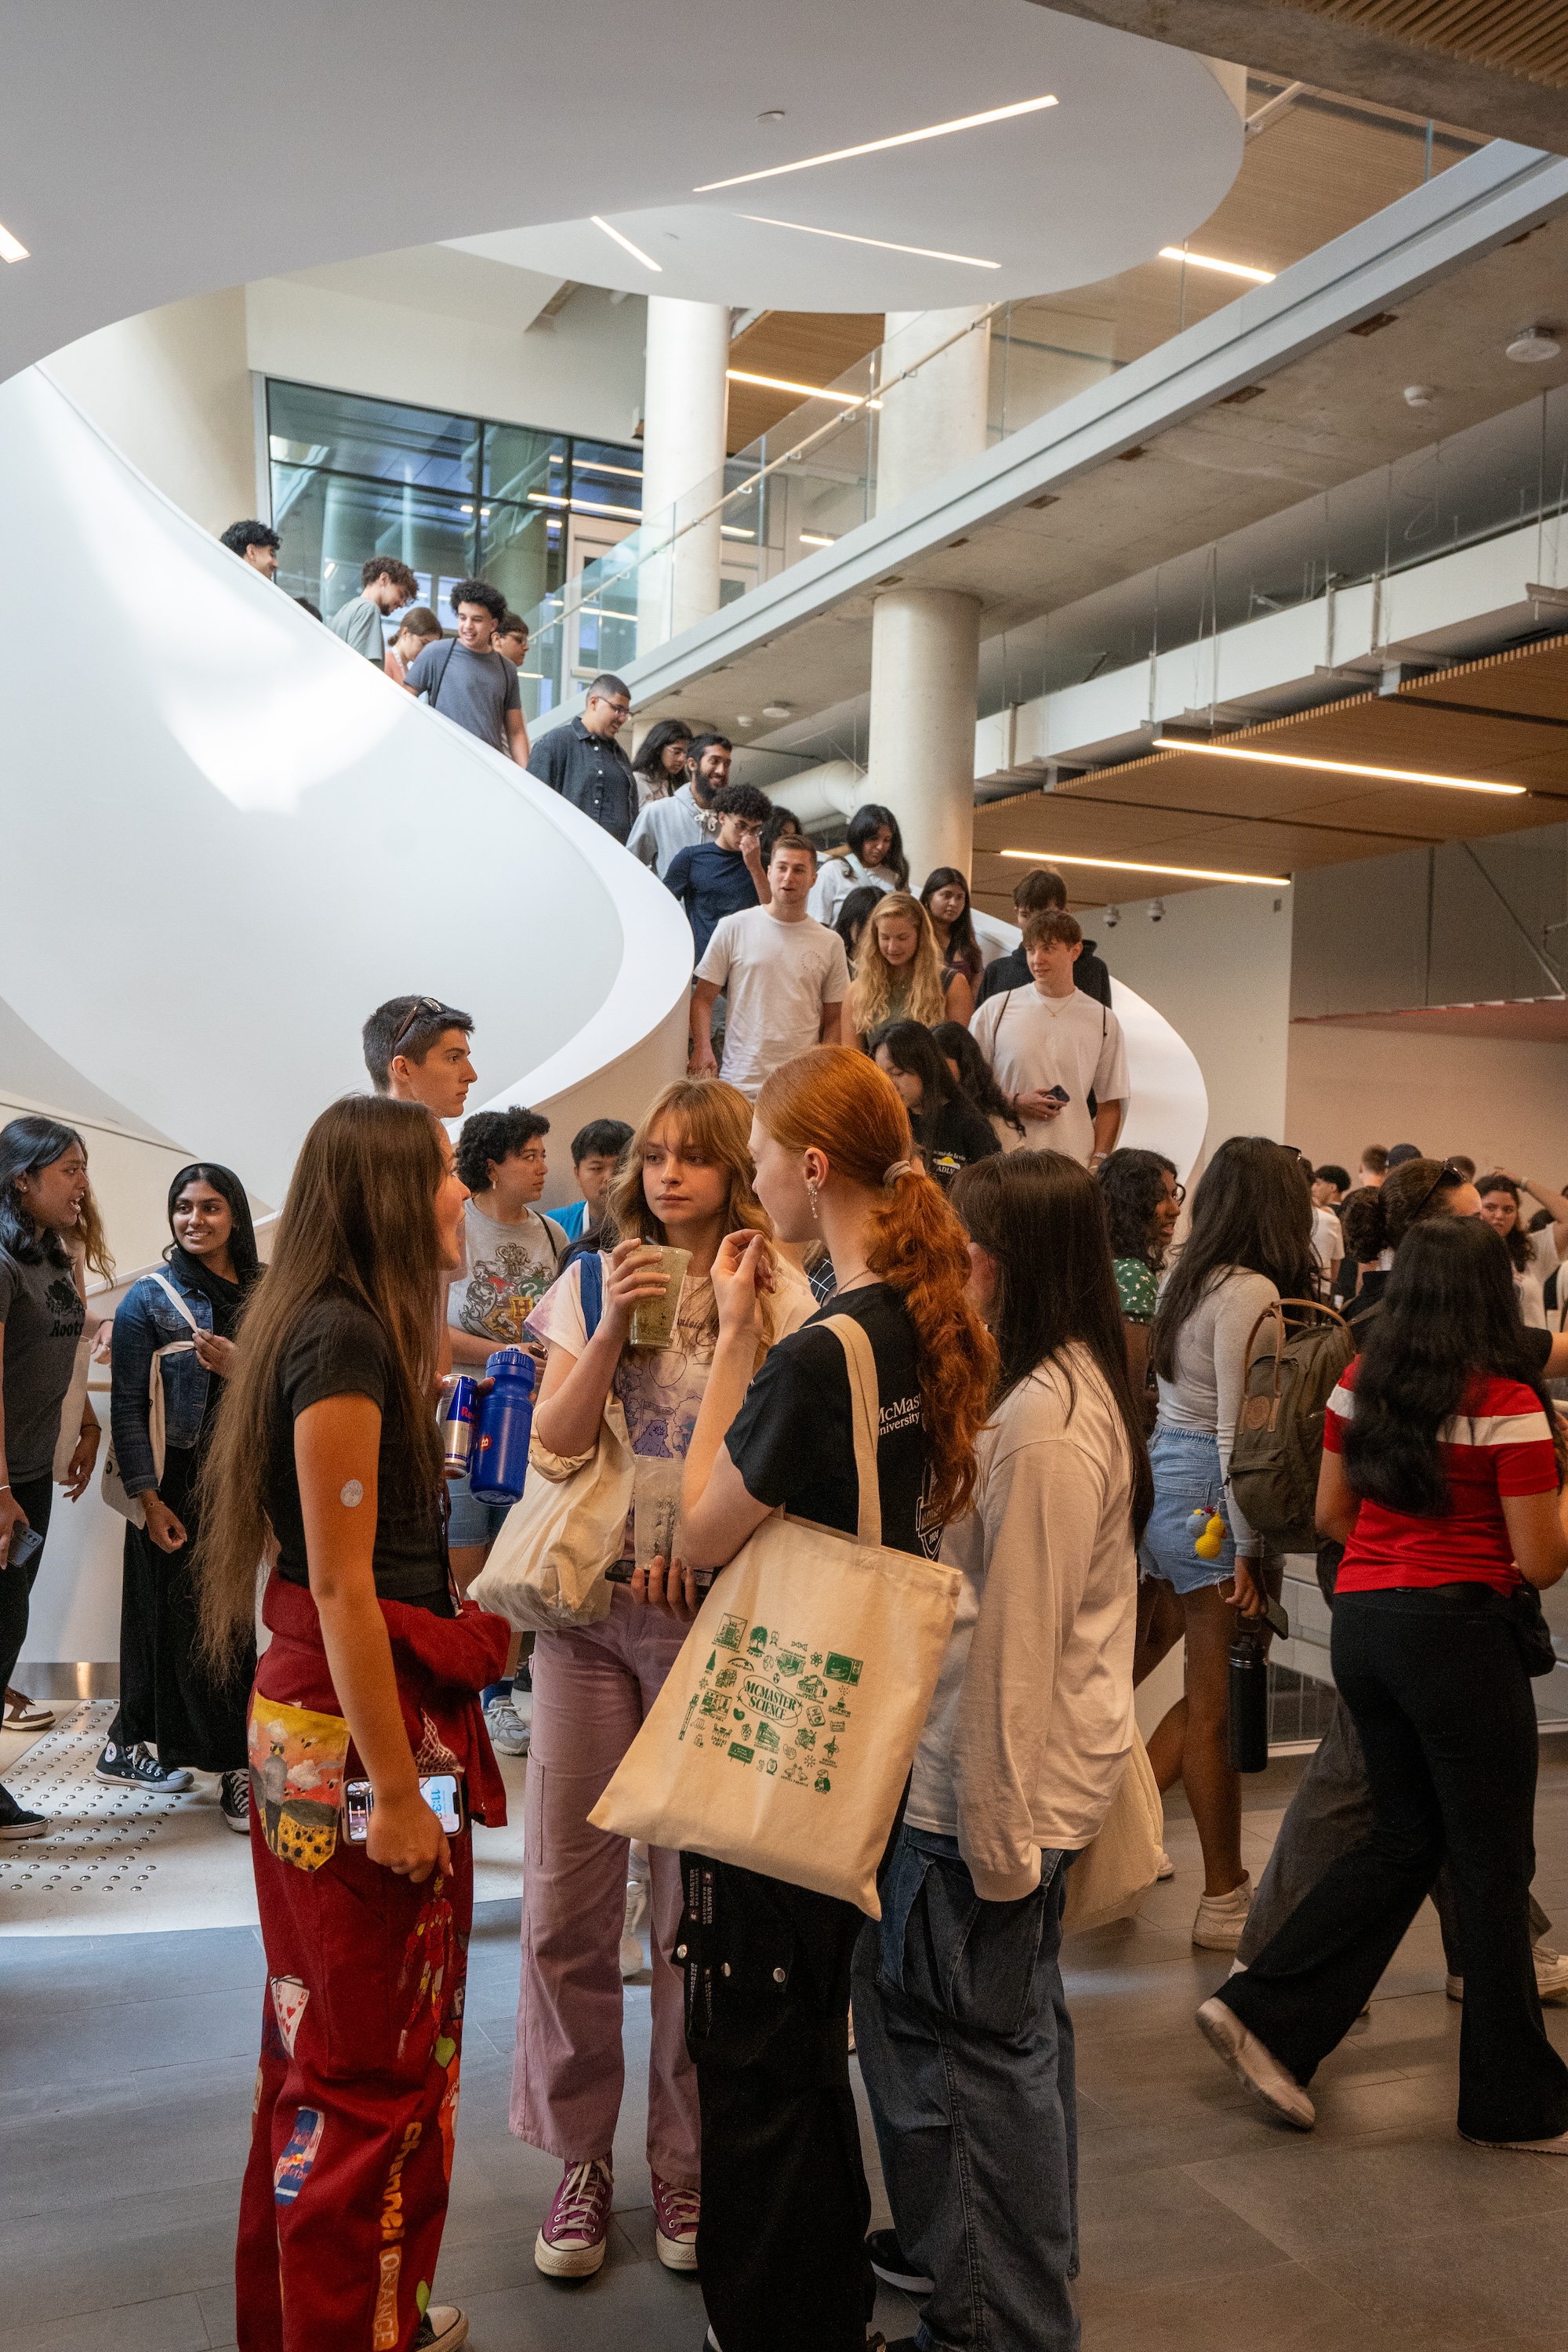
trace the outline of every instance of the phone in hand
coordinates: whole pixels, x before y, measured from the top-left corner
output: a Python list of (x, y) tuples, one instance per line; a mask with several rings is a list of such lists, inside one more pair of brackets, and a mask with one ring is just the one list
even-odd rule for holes
[(1262, 1614), (1264, 1621), (1280, 1639), (1289, 1639), (1290, 1631), (1289, 1620), (1287, 1612), (1279, 1601), (1271, 1597), (1266, 1597)]
[[(447, 1835), (458, 1834), (467, 1825), (462, 1780), (456, 1772), (420, 1775), (419, 1791)], [(374, 1789), (368, 1779), (347, 1782), (343, 1793), (344, 1834), (351, 1843), (366, 1843), (374, 1802)]]
[(4, 1567), (7, 1569), (27, 1568), (42, 1549), (45, 1538), (43, 1535), (30, 1526), (16, 1526), (13, 1529)]

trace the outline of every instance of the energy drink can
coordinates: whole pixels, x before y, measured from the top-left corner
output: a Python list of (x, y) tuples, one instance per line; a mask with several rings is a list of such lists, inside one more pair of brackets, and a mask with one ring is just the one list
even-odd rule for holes
[(476, 1383), (470, 1376), (456, 1375), (444, 1381), (437, 1419), (442, 1439), (444, 1469), (459, 1474), (468, 1467), (476, 1414)]

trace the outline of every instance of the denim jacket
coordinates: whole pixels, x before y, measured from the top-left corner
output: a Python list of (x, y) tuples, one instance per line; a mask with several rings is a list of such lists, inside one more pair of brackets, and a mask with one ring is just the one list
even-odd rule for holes
[[(111, 1354), (110, 1426), (115, 1456), (126, 1494), (132, 1496), (157, 1489), (158, 1479), (150, 1436), (149, 1391), (152, 1359), (159, 1349), (193, 1339), (190, 1328), (155, 1280), (142, 1276), (132, 1286), (115, 1314)], [(163, 1358), (160, 1368), (163, 1389), (165, 1445), (183, 1448), (195, 1445), (205, 1407), (210, 1376), (192, 1349)], [(173, 1268), (164, 1268), (164, 1277), (184, 1299), (200, 1328), (213, 1330), (212, 1307), (205, 1296), (182, 1283)]]

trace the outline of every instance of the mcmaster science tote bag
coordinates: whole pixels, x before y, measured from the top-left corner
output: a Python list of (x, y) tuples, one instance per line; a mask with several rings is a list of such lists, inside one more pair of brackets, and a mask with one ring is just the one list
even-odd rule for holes
[(956, 1613), (961, 1580), (957, 1570), (882, 1546), (876, 1449), (878, 1388), (873, 1349), (858, 1322), (838, 1316), (824, 1322), (844, 1348), (849, 1370), (859, 1502), (856, 1538), (782, 1515), (764, 1521), (715, 1580), (638, 1735), (589, 1818), (598, 1827), (669, 1849), (693, 1851), (850, 1902), (873, 1919), (880, 1916), (875, 1876), (914, 1757)]

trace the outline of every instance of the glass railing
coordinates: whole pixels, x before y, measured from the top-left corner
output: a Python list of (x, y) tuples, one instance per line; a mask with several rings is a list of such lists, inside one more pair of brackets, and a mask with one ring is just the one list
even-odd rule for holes
[[(561, 707), (601, 670), (624, 670), (639, 656), (837, 540), (915, 487), (903, 449), (896, 468), (883, 464), (893, 397), (934, 362), (964, 370), (968, 337), (984, 336), (983, 420), (965, 452), (932, 443), (926, 480), (984, 444), (993, 446), (1180, 333), (1477, 150), (1474, 136), (1380, 109), (1255, 78), (1249, 84), (1249, 121), (1265, 134), (1247, 139), (1240, 174), (1216, 214), (1185, 243), (1093, 286), (973, 310), (927, 312), (789, 414), (668, 510), (656, 514), (533, 609), (525, 686), (531, 719)], [(1142, 656), (1131, 646), (1107, 652), (1106, 667)]]

